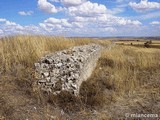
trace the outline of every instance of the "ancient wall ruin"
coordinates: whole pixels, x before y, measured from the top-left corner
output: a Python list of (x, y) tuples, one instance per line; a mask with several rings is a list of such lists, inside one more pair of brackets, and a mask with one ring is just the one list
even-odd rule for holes
[(71, 49), (65, 50), (51, 54), (47, 55), (40, 60), (39, 62), (35, 63), (36, 70), (37, 72), (40, 76), (38, 80), (38, 84), (42, 90), (48, 91), (53, 93), (56, 94), (57, 94), (64, 90), (67, 91), (68, 91), (76, 95), (78, 95), (80, 86), (82, 82), (88, 78), (91, 74), (96, 65), (96, 63), (100, 55), (102, 47), (99, 45), (93, 44), (89, 44), (91, 45), (87, 45), (75, 47)]

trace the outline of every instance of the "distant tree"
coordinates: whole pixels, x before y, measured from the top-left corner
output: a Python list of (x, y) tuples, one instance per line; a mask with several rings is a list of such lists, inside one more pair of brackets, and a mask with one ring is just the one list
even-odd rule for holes
[(144, 43), (144, 46), (147, 48), (151, 47), (150, 46), (150, 45), (149, 41), (148, 41)]

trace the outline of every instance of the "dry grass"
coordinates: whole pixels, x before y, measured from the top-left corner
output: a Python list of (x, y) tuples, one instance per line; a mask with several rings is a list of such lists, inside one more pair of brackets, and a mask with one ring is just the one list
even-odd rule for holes
[(93, 83), (93, 79), (96, 83), (102, 82), (101, 89), (104, 85), (105, 86), (107, 90), (105, 95), (107, 100), (109, 100), (108, 104), (104, 105), (106, 106), (103, 111), (107, 111), (106, 115), (107, 114), (110, 113), (112, 119), (123, 118), (124, 120), (125, 116), (124, 118), (125, 113), (149, 113), (160, 114), (160, 106), (158, 105), (160, 102), (160, 86), (159, 88), (160, 82), (159, 83), (160, 77), (160, 49), (150, 48), (139, 48), (131, 46), (116, 46), (109, 51), (105, 50), (102, 54), (102, 56), (99, 61), (99, 63), (95, 72), (89, 80)]
[[(35, 62), (41, 57), (45, 54), (57, 51), (79, 45), (83, 45), (91, 43), (96, 43), (97, 41), (95, 40), (87, 38), (73, 38), (57, 37), (38, 36), (17, 36), (13, 37), (9, 37), (3, 38), (0, 40), (0, 68), (2, 72), (2, 69), (7, 71), (8, 70), (13, 69), (13, 67), (18, 65), (19, 64), (29, 67), (32, 67), (34, 63)], [(105, 45), (105, 44), (109, 42), (105, 42), (101, 40), (98, 41), (101, 44)]]
[(34, 62), (36, 61), (45, 54), (52, 52), (58, 51), (64, 49), (75, 46), (76, 45), (81, 45), (90, 43), (91, 40), (89, 39), (83, 39), (83, 41), (71, 39), (69, 39), (62, 37), (54, 37), (36, 36), (18, 36), (14, 37), (11, 37), (2, 39), (0, 42), (0, 57), (1, 69), (7, 70), (7, 71), (19, 64), (29, 67), (33, 66)]
[[(42, 57), (46, 54), (79, 45), (83, 45), (91, 43), (98, 43), (104, 46), (108, 46), (108, 41), (95, 40), (88, 38), (71, 38), (59, 37), (37, 36), (16, 36), (12, 37), (8, 37), (0, 39), (0, 89), (2, 94), (0, 94), (0, 116), (5, 117), (8, 119), (26, 119), (28, 118), (33, 119), (46, 118), (47, 114), (51, 114), (56, 110), (51, 109), (45, 106), (53, 106), (49, 104), (56, 101), (52, 96), (48, 96), (46, 93), (42, 94), (39, 90), (34, 87), (34, 83), (36, 79), (34, 68), (34, 63), (38, 61)], [(74, 108), (72, 104), (73, 97), (68, 95), (68, 98), (63, 100), (61, 96), (66, 96), (65, 94), (61, 94), (56, 100), (60, 108), (65, 108), (61, 105), (66, 105), (70, 108)], [(37, 111), (32, 110), (35, 105), (35, 107), (39, 106)], [(68, 100), (70, 103), (66, 104)], [(75, 107), (78, 105), (75, 103)], [(21, 114), (23, 117), (25, 118), (21, 118)], [(46, 111), (50, 111), (48, 112), (46, 114)]]
[[(70, 38), (58, 37), (36, 36), (16, 36), (14, 37), (4, 38), (0, 40), (0, 89), (2, 94), (0, 94), (0, 119), (31, 119), (35, 120), (42, 119), (50, 120), (51, 119), (56, 120), (75, 119), (80, 120), (85, 119), (96, 120), (94, 119), (103, 120), (122, 118), (124, 118), (124, 113), (160, 113), (160, 107), (158, 106), (160, 102), (160, 90), (159, 86), (160, 72), (160, 49), (156, 48), (145, 48), (134, 46), (117, 45), (108, 50), (107, 47), (110, 42), (105, 40), (97, 40), (86, 38)], [(35, 78), (34, 64), (39, 59), (46, 54), (79, 45), (84, 45), (91, 43), (97, 43), (106, 47), (102, 54), (97, 66), (91, 77), (87, 81), (82, 84), (79, 97), (75, 97), (65, 92), (62, 93), (58, 96), (54, 96), (50, 94), (41, 92), (36, 88), (34, 83), (36, 79)]]
[[(128, 92), (132, 91), (138, 87), (140, 87), (140, 86), (139, 82), (143, 82), (144, 81), (139, 81), (138, 76), (139, 78), (138, 73), (139, 73), (143, 71), (147, 71), (147, 69), (150, 73), (148, 74), (150, 74), (155, 70), (159, 70), (160, 66), (160, 50), (158, 49), (137, 48), (133, 47), (125, 46), (118, 46), (113, 49), (109, 51), (104, 51), (100, 62), (102, 65), (102, 67), (106, 67), (107, 65), (108, 72), (110, 72), (113, 76), (115, 81), (116, 89), (121, 93), (125, 93), (126, 95), (125, 91), (129, 91)], [(151, 75), (150, 76), (151, 78)]]
[(160, 48), (160, 41), (158, 40), (149, 40), (140, 39), (136, 40), (128, 40), (124, 41), (120, 40), (115, 41), (116, 44), (121, 45), (132, 46), (145, 48), (144, 42), (145, 44), (148, 40), (148, 42), (151, 41), (152, 43), (148, 46), (151, 48)]

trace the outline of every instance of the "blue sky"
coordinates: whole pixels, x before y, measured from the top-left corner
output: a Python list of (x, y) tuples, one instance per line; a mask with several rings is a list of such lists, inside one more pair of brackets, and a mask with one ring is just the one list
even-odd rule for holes
[(160, 0), (1, 0), (0, 5), (0, 36), (23, 34), (49, 35), (76, 36), (98, 37), (125, 36), (160, 36)]

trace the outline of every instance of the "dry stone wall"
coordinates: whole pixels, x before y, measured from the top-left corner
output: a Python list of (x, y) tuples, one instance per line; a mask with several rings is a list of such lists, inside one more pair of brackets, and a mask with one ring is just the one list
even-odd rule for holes
[(96, 63), (98, 59), (100, 56), (102, 48), (100, 45), (94, 44), (89, 44), (91, 45), (87, 45), (75, 47), (71, 49), (65, 50), (51, 54), (47, 55), (40, 60), (39, 62), (35, 63), (35, 67), (38, 74), (39, 74), (38, 83), (38, 84), (42, 90), (52, 92), (52, 93), (57, 94), (64, 90), (65, 91), (70, 91), (68, 92), (75, 94), (73, 95), (78, 95), (80, 86), (82, 82), (88, 78), (91, 74), (96, 65)]

